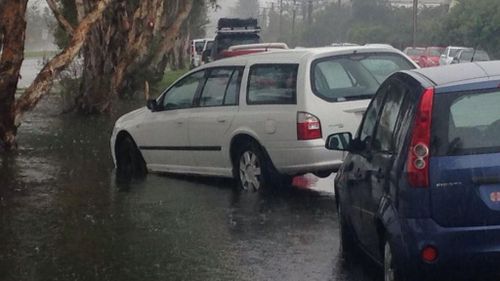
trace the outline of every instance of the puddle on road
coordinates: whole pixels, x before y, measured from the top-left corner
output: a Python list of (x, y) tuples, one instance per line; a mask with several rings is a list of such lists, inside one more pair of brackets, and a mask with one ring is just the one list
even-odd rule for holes
[[(1, 158), (0, 171), (0, 268), (0, 281), (37, 280), (371, 280), (358, 267), (352, 271), (344, 270), (338, 258), (337, 222), (334, 199), (329, 191), (333, 190), (332, 177), (320, 180), (310, 175), (296, 179), (296, 185), (303, 187), (284, 191), (270, 191), (259, 193), (236, 192), (231, 180), (150, 175), (143, 181), (124, 186), (116, 186), (108, 144), (114, 118), (104, 117), (83, 118), (71, 115), (59, 115), (48, 107), (54, 100), (43, 102), (20, 131), (20, 151), (14, 155)], [(308, 190), (311, 185), (322, 192)]]

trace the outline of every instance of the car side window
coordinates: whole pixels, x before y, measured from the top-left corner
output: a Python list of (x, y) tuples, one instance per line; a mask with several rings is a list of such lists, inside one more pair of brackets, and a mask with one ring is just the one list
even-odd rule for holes
[(247, 104), (251, 105), (264, 104), (296, 104), (297, 78), (298, 68), (298, 64), (264, 64), (262, 65), (253, 65), (250, 69), (247, 97)]
[(227, 88), (224, 100), (224, 105), (238, 105), (238, 101), (240, 90), (243, 71), (243, 68), (240, 68), (233, 71), (229, 84)]
[(219, 106), (223, 105), (224, 101), (225, 93), (232, 75), (234, 71), (233, 69), (220, 68), (216, 68), (209, 71), (205, 84), (203, 88), (199, 103), (200, 107), (215, 106)]
[(205, 75), (205, 71), (199, 71), (188, 76), (184, 78), (178, 82), (165, 93), (163, 98), (162, 105), (165, 110), (170, 110), (188, 108), (192, 107), (194, 98), (197, 92), (200, 85), (204, 80)]
[(409, 89), (402, 84), (394, 80), (389, 86), (386, 96), (381, 114), (376, 129), (376, 134), (372, 144), (372, 149), (377, 151), (388, 152), (394, 152), (394, 133), (403, 102), (408, 95)]
[(385, 99), (388, 88), (387, 84), (381, 87), (370, 104), (365, 114), (362, 125), (359, 132), (359, 140), (365, 144), (371, 143), (375, 129), (376, 124), (382, 107)]

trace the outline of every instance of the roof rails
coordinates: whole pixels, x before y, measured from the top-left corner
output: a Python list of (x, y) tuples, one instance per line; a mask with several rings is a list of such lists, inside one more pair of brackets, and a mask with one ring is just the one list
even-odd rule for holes
[(257, 44), (237, 45), (229, 47), (228, 51), (238, 51), (243, 50), (262, 49), (266, 49), (264, 50), (271, 49), (289, 49), (288, 45), (285, 43), (259, 43)]

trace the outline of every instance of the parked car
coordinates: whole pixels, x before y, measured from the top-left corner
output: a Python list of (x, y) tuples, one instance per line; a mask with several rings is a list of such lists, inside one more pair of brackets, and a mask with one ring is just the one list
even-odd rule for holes
[(353, 139), (351, 132), (333, 134), (327, 138), (326, 148), (349, 152), (336, 177), (335, 188), (340, 227), (342, 253), (347, 256), (356, 245), (384, 267), (385, 280), (440, 280), (471, 274), (474, 280), (486, 280), (473, 274), (484, 273), (499, 280), (500, 246), (500, 175), (500, 62), (496, 61), (399, 72), (391, 76), (382, 84), (367, 110), (357, 134)]
[(423, 55), (421, 56), (420, 61), (420, 66), (423, 67), (430, 67), (439, 66), (440, 62), (440, 58), (443, 53), (444, 53), (445, 49), (446, 48), (440, 47), (427, 47)]
[(211, 53), (211, 60), (214, 61), (223, 58), (223, 52), (227, 50), (232, 46), (240, 45), (255, 44), (261, 43), (260, 30), (257, 19), (221, 18), (218, 23), (217, 34), (214, 40), (214, 44)]
[(462, 50), (458, 52), (456, 56), (453, 59), (452, 64), (467, 63), (472, 62), (489, 61), (490, 59), (488, 53), (482, 50), (466, 49), (467, 50)]
[(202, 55), (204, 50), (206, 49), (208, 42), (213, 41), (212, 39), (195, 39), (191, 41), (190, 53), (191, 59), (191, 66), (192, 68), (197, 67), (202, 64)]
[(149, 101), (148, 106), (125, 115), (117, 121), (111, 139), (111, 149), (119, 177), (140, 176), (147, 171), (205, 175), (236, 178), (243, 189), (257, 190), (264, 186), (272, 186), (290, 183), (292, 176), (312, 172), (320, 176), (327, 176), (340, 167), (344, 153), (328, 151), (324, 144), (327, 135), (341, 131), (355, 131), (371, 98), (380, 84), (395, 71), (419, 67), (397, 49), (365, 47), (328, 48), (278, 51), (230, 58), (206, 64), (186, 74), (165, 91), (158, 99)]
[(415, 62), (420, 66), (422, 66), (422, 63), (421, 58), (424, 54), (426, 50), (425, 48), (417, 47), (415, 48), (411, 47), (407, 47), (403, 52), (407, 55)]
[(441, 56), (440, 59), (440, 65), (448, 65), (452, 63), (453, 59), (458, 53), (458, 52), (462, 50), (468, 49), (470, 48), (462, 47), (458, 47), (450, 46), (446, 48), (444, 52)]

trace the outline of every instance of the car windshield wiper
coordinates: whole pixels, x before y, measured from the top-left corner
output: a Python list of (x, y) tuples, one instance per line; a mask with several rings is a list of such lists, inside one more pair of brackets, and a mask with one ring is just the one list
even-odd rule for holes
[(372, 94), (363, 94), (365, 95), (348, 96), (346, 96), (338, 99), (343, 99), (348, 101), (355, 100), (371, 99), (374, 95)]

